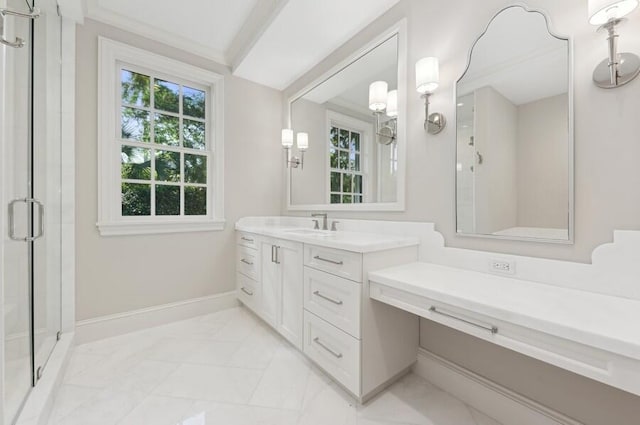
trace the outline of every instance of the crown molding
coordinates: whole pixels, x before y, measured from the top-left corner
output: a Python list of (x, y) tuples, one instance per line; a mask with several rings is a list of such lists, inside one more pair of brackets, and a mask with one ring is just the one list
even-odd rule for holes
[[(138, 20), (106, 9), (100, 6), (98, 0), (87, 0), (86, 17), (121, 29), (165, 44), (190, 53), (212, 60), (222, 65), (229, 65), (223, 52), (217, 49), (214, 49), (206, 45), (178, 35), (170, 33), (160, 28), (150, 25), (142, 20)], [(66, 0), (69, 1), (82, 1), (80, 0)]]

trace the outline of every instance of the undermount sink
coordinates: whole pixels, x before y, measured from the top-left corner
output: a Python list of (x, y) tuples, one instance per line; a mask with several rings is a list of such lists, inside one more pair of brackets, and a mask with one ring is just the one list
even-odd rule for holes
[(319, 236), (326, 237), (334, 235), (336, 233), (328, 230), (308, 229), (292, 229), (284, 231), (286, 233), (303, 236)]

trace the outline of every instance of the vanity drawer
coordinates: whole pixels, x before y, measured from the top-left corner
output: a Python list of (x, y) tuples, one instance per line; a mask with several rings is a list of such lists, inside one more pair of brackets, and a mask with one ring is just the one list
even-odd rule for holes
[(360, 341), (309, 312), (304, 311), (304, 353), (345, 387), (355, 395), (359, 397), (360, 389)]
[(323, 271), (358, 282), (362, 282), (362, 254), (346, 251), (310, 245), (305, 245), (305, 255), (304, 262), (306, 266)]
[(237, 249), (236, 261), (237, 263), (237, 271), (255, 280), (259, 280), (258, 257), (258, 250), (242, 246), (238, 246)]
[(256, 281), (240, 273), (236, 273), (237, 295), (239, 300), (249, 308), (258, 314), (258, 310), (261, 296), (261, 289), (260, 284)]
[(258, 236), (248, 233), (237, 232), (236, 239), (238, 245), (244, 246), (249, 248), (258, 249), (259, 245)]
[(360, 318), (362, 285), (352, 281), (310, 268), (305, 266), (304, 273), (304, 308), (337, 327), (355, 337), (360, 339)]

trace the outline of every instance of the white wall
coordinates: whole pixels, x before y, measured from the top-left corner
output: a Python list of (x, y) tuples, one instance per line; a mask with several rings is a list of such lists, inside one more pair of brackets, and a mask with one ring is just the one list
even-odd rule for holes
[[(298, 205), (321, 204), (325, 203), (328, 189), (327, 165), (328, 155), (325, 151), (328, 147), (327, 110), (326, 106), (304, 99), (300, 99), (292, 105), (292, 124), (295, 132), (301, 131), (309, 133), (309, 148), (305, 155), (304, 169), (291, 169), (291, 198), (292, 204)], [(292, 155), (301, 156), (293, 144)]]
[(475, 135), (475, 149), (482, 157), (482, 163), (476, 161), (474, 169), (475, 177), (475, 214), (476, 232), (482, 234), (491, 234), (495, 232), (517, 226), (517, 171), (518, 165), (517, 160), (516, 143), (518, 119), (516, 106), (503, 96), (496, 90), (491, 87), (485, 87), (475, 91), (475, 119), (474, 123)]
[[(640, 79), (625, 87), (614, 90), (601, 90), (592, 83), (592, 70), (606, 55), (606, 38), (587, 22), (587, 2), (583, 0), (528, 0), (528, 5), (546, 10), (550, 13), (555, 32), (573, 36), (575, 69), (575, 219), (575, 245), (557, 245), (526, 242), (514, 242), (461, 237), (455, 234), (455, 111), (454, 84), (465, 68), (469, 48), (495, 13), (513, 2), (508, 0), (454, 0), (444, 1), (404, 0), (332, 54), (322, 63), (285, 90), (285, 100), (399, 20), (407, 17), (409, 30), (407, 138), (407, 211), (400, 213), (331, 213), (335, 217), (342, 217), (435, 222), (438, 230), (444, 234), (448, 246), (532, 256), (588, 262), (594, 247), (612, 240), (612, 229), (640, 229), (640, 200), (638, 185), (640, 178), (638, 135), (640, 131)], [(640, 415), (640, 398), (530, 359), (424, 320), (421, 324), (421, 344), (428, 349), (524, 395), (591, 425), (635, 425)], [(413, 64), (423, 56), (438, 56), (441, 64), (441, 86), (432, 98), (431, 110), (444, 113), (450, 122), (447, 128), (438, 136), (427, 135), (423, 130), (424, 106), (413, 87), (415, 79)], [(636, 11), (620, 29), (622, 51), (640, 52), (640, 12)]]
[[(77, 28), (77, 62), (76, 165), (77, 321), (229, 291), (235, 287), (234, 222), (243, 215), (278, 215), (283, 192), (280, 186), (282, 161), (280, 143), (282, 93), (229, 75), (228, 69), (213, 62), (88, 19), (84, 25)], [(97, 212), (97, 39), (99, 35), (129, 44), (225, 75), (225, 215), (227, 223), (225, 231), (163, 235), (119, 237), (101, 237), (96, 229)]]
[(568, 115), (567, 94), (542, 99), (518, 106), (517, 140), (517, 226), (528, 227), (566, 228), (568, 224), (568, 175), (567, 168), (568, 160), (567, 137), (569, 130), (567, 126)]

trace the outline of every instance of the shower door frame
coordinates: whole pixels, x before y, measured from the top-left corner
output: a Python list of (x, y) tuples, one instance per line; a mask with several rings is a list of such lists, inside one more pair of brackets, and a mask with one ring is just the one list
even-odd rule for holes
[[(44, 378), (49, 381), (59, 376), (61, 369), (59, 363), (60, 357), (68, 358), (68, 348), (72, 341), (75, 328), (75, 66), (76, 24), (81, 22), (82, 16), (76, 12), (80, 9), (60, 0), (62, 17), (57, 19), (61, 29), (61, 65), (60, 129), (61, 193), (61, 209), (64, 214), (61, 221), (60, 250), (61, 254), (60, 325), (63, 340), (68, 341), (63, 345), (65, 353), (61, 352), (60, 344), (56, 345), (52, 352), (58, 351), (54, 369), (45, 371)], [(0, 208), (0, 229), (7, 234), (8, 210), (5, 202), (10, 194), (5, 191), (6, 177), (3, 171), (0, 175), (0, 198), (4, 204)], [(4, 370), (5, 328), (4, 307), (5, 299), (0, 290), (0, 370)], [(9, 425), (4, 422), (5, 407), (4, 402), (4, 376), (0, 376), (0, 424)], [(27, 395), (34, 391), (32, 386), (26, 396), (28, 412), (33, 413), (33, 403), (37, 404), (42, 394)], [(0, 137), (0, 152), (4, 153), (12, 141), (6, 138), (3, 133)], [(4, 236), (0, 241), (0, 260), (4, 263), (6, 252)], [(34, 388), (36, 393), (52, 390), (48, 384)], [(8, 124), (4, 111), (0, 110), (0, 125)], [(4, 276), (0, 273), (0, 285), (4, 284)], [(55, 0), (42, 0), (49, 2), (55, 6)], [(4, 6), (4, 2), (0, 0), (0, 7)], [(30, 373), (34, 373), (33, 363)], [(34, 357), (32, 352), (31, 361), (34, 362)]]

